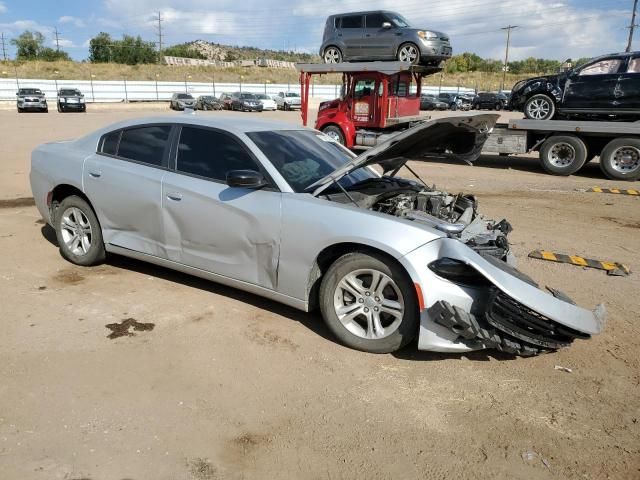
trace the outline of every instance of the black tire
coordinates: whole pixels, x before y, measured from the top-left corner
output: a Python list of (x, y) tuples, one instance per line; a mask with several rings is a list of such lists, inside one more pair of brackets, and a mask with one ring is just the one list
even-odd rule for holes
[(344, 134), (341, 129), (341, 128), (335, 125), (331, 125), (324, 127), (321, 131), (327, 135), (333, 138), (342, 145), (345, 145), (345, 138)]
[(501, 111), (503, 107), (501, 103), (496, 103), (495, 106), (495, 110), (497, 111)]
[(539, 156), (542, 167), (549, 173), (556, 175), (567, 176), (575, 173), (582, 168), (587, 158), (588, 153), (587, 148), (583, 141), (579, 138), (571, 135), (557, 135), (547, 139), (541, 146)]
[(619, 138), (611, 141), (604, 147), (600, 155), (600, 167), (603, 172), (608, 178), (618, 180), (631, 181), (640, 179), (640, 139), (634, 138)]
[(289, 111), (290, 109), (290, 108), (289, 104), (285, 102), (283, 105), (284, 112), (285, 111)]
[(48, 107), (44, 109), (43, 112), (44, 113), (48, 113)]
[[(359, 252), (353, 252), (343, 256), (334, 262), (323, 277), (320, 287), (320, 308), (324, 319), (328, 327), (342, 344), (357, 350), (373, 353), (390, 353), (398, 350), (413, 340), (418, 332), (419, 318), (419, 309), (414, 285), (405, 271), (395, 263), (375, 254)], [(336, 297), (343, 295), (339, 291), (339, 283), (350, 272), (369, 270), (384, 274), (392, 280), (400, 291), (404, 305), (404, 311), (398, 325), (394, 327), (389, 323), (391, 319), (381, 317), (381, 323), (383, 327), (392, 327), (394, 331), (381, 338), (365, 338), (352, 332), (339, 320), (334, 303)], [(370, 293), (365, 303), (361, 302), (364, 308), (368, 301), (375, 303), (372, 299), (376, 293), (370, 284), (366, 288), (362, 282), (362, 288)], [(361, 323), (366, 324), (366, 319), (358, 317), (358, 325), (362, 328), (366, 328)], [(358, 306), (354, 295), (352, 305)], [(389, 285), (384, 291), (388, 292)]]
[(452, 103), (454, 104), (451, 104), (450, 109), (452, 111), (457, 111), (458, 107), (456, 103)]
[(549, 120), (554, 118), (556, 114), (556, 109), (555, 102), (548, 95), (542, 94), (537, 94), (529, 98), (524, 105), (524, 114), (527, 119), (540, 120)]
[[(54, 214), (53, 222), (61, 255), (70, 262), (82, 266), (89, 266), (98, 264), (104, 261), (106, 254), (100, 224), (91, 206), (83, 199), (77, 196), (73, 195), (62, 200), (55, 210)], [(87, 220), (90, 227), (90, 245), (87, 252), (83, 254), (75, 254), (66, 244), (62, 229), (63, 218), (66, 212), (71, 208), (75, 208), (81, 212)]]
[(23, 113), (24, 111), (23, 109), (18, 107), (17, 109), (18, 113)]
[(62, 113), (62, 109), (60, 105), (58, 103), (57, 107), (57, 111), (60, 113)]

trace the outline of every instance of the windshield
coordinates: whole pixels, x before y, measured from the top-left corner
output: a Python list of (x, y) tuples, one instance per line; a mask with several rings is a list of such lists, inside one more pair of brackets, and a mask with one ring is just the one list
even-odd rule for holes
[[(252, 132), (246, 133), (250, 138), (275, 167), (295, 192), (302, 193), (312, 184), (330, 174), (353, 159), (341, 147), (323, 133), (305, 130), (293, 130), (291, 131), (272, 131)], [(368, 169), (358, 169), (343, 178), (339, 182), (345, 189), (361, 181), (371, 178), (377, 178), (375, 174)]]
[(388, 14), (388, 16), (391, 21), (396, 27), (405, 28), (409, 27), (410, 25), (408, 21), (405, 18), (398, 14)]
[(269, 97), (265, 94), (256, 94), (256, 97), (259, 99), (269, 99)]
[(300, 97), (300, 95), (296, 93), (286, 93), (285, 96), (288, 97)]
[(241, 93), (240, 96), (240, 98), (247, 99), (255, 99), (256, 97), (254, 94), (250, 93)]
[(19, 90), (19, 94), (24, 95), (41, 95), (42, 93), (43, 92), (39, 89), (32, 89), (29, 88), (25, 89), (21, 89)]
[(193, 97), (191, 95), (187, 94), (178, 94), (177, 98), (180, 99), (193, 99)]
[(69, 96), (80, 95), (80, 93), (78, 90), (70, 89), (64, 89), (60, 91), (60, 95), (63, 96)]

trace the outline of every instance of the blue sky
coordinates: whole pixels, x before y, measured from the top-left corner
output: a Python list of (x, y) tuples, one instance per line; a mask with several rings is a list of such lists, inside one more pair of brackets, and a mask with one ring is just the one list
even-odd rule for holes
[[(398, 11), (417, 26), (448, 32), (451, 37), (455, 53), (471, 51), (485, 57), (500, 58), (504, 55), (505, 33), (499, 28), (510, 24), (520, 26), (512, 34), (511, 58), (519, 59), (531, 56), (560, 59), (575, 58), (625, 50), (632, 0), (501, 0), (342, 0), (338, 2), (326, 2), (315, 0), (67, 0), (0, 0), (0, 30), (8, 40), (26, 29), (42, 31), (49, 46), (55, 46), (54, 27), (60, 32), (60, 46), (74, 58), (80, 60), (88, 56), (88, 40), (102, 30), (117, 38), (125, 34), (141, 35), (145, 40), (157, 41), (157, 11), (162, 13), (165, 45), (198, 39), (227, 44), (316, 52), (320, 42), (327, 14), (378, 8)], [(7, 42), (7, 53), (13, 58), (14, 48)], [(633, 45), (640, 50), (640, 30)]]

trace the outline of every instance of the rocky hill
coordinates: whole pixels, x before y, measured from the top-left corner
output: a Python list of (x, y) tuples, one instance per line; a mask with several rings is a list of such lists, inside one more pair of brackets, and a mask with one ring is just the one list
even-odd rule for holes
[(261, 49), (254, 47), (243, 47), (224, 45), (209, 42), (202, 40), (196, 40), (196, 41), (184, 44), (184, 51), (193, 53), (194, 58), (204, 58), (210, 60), (224, 61), (249, 60), (254, 60), (262, 58), (292, 62), (320, 62), (320, 57), (315, 54), (282, 51), (266, 49)]

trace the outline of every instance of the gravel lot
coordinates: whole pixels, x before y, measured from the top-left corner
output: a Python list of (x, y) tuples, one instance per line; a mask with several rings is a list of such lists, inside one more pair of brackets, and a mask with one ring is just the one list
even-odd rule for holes
[[(604, 334), (559, 352), (530, 359), (513, 358), (491, 352), (457, 355), (417, 352), (414, 344), (394, 355), (370, 355), (346, 349), (334, 342), (317, 313), (306, 314), (255, 296), (150, 265), (116, 257), (97, 268), (78, 268), (64, 261), (32, 203), (28, 180), (30, 152), (38, 143), (76, 137), (120, 119), (167, 112), (166, 107), (117, 105), (93, 110), (86, 114), (21, 114), (0, 110), (0, 308), (3, 330), (0, 343), (0, 477), (7, 480), (216, 479), (446, 479), (640, 478), (640, 317), (637, 298), (640, 291), (640, 198), (579, 192), (591, 186), (638, 188), (640, 183), (624, 184), (603, 179), (596, 161), (571, 178), (548, 176), (532, 158), (482, 157), (474, 167), (444, 162), (413, 164), (426, 181), (447, 189), (477, 194), (484, 214), (509, 220), (515, 229), (511, 237), (522, 270), (544, 285), (558, 286), (584, 306), (606, 302), (610, 318)], [(626, 278), (605, 276), (604, 272), (528, 259), (526, 253), (539, 248), (625, 263), (637, 272)], [(106, 325), (131, 319), (154, 327), (111, 340)], [(205, 115), (257, 115), (299, 123), (298, 112), (263, 113), (209, 112)], [(571, 368), (571, 374), (554, 366)]]

